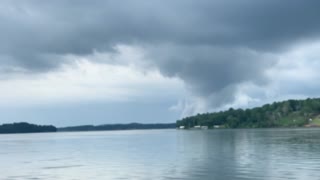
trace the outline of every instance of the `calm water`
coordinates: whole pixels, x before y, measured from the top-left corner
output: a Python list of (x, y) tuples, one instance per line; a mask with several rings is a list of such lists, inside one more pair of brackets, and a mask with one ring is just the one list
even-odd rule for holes
[(320, 129), (261, 129), (257, 130), (218, 130), (196, 131), (164, 130), (124, 131), (89, 132), (63, 133), (28, 134), (0, 135), (0, 180), (28, 179), (59, 180), (68, 180), (143, 179), (148, 180), (153, 179), (157, 180), (166, 179), (214, 180), (243, 179), (268, 179), (272, 180), (283, 179), (296, 179), (307, 180), (320, 179)]

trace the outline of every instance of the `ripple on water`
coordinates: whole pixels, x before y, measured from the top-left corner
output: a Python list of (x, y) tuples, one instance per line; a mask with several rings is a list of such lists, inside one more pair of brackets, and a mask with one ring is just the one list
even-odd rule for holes
[(44, 180), (82, 180), (93, 179), (97, 180), (114, 179), (134, 179), (145, 180), (154, 179), (165, 180), (169, 179), (204, 180), (218, 179), (229, 180), (237, 179), (244, 180), (286, 180), (291, 179), (306, 180), (318, 180), (318, 173), (320, 169), (320, 130), (266, 129), (262, 130), (247, 130), (179, 131), (173, 130), (139, 131), (64, 133), (46, 134), (42, 135), (40, 139), (35, 139), (35, 136), (14, 135), (6, 136), (11, 141), (0, 139), (0, 160), (7, 163), (0, 163), (0, 179), (11, 180), (39, 179)]

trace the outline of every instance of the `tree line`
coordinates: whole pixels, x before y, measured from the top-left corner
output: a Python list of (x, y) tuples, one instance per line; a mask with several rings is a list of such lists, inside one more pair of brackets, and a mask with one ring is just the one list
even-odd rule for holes
[(94, 126), (95, 125), (86, 125), (69, 127), (59, 128), (58, 131), (94, 131), (113, 130), (124, 130), (143, 129), (171, 129), (176, 127), (176, 124), (174, 123), (160, 124), (161, 123), (155, 124), (145, 124), (135, 123), (131, 123), (129, 124), (110, 124)]
[(320, 98), (311, 99), (309, 98), (305, 100), (289, 100), (281, 102), (275, 102), (271, 104), (267, 104), (263, 106), (250, 109), (236, 109), (230, 108), (230, 110), (211, 113), (198, 114), (194, 116), (188, 117), (182, 119), (177, 121), (177, 127), (184, 126), (187, 128), (191, 128), (195, 126), (207, 126), (210, 128), (216, 126), (228, 128), (257, 128), (280, 127), (300, 127), (308, 124), (311, 119), (316, 118), (320, 113)]
[(57, 130), (58, 129), (54, 126), (50, 125), (39, 125), (31, 124), (24, 122), (19, 122), (21, 123), (4, 124), (0, 125), (0, 134), (9, 133), (27, 133), (44, 132), (56, 132)]

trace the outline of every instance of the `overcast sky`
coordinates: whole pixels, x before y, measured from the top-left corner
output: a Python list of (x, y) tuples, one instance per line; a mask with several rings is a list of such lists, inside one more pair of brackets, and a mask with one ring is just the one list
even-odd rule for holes
[(236, 0), (173, 0), (169, 1), (157, 0), (71, 0), (67, 1), (31, 0), (21, 1), (1, 0), (0, 5), (0, 123), (27, 121), (33, 123), (63, 126), (86, 124), (126, 123), (130, 122), (153, 123), (158, 122), (162, 123), (173, 122), (182, 117), (205, 112), (222, 110), (230, 107), (239, 108), (248, 108), (276, 101), (320, 96), (320, 22), (320, 0)]

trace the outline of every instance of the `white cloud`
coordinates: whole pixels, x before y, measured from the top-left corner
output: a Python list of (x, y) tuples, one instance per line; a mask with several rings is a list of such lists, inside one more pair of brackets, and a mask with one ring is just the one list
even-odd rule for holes
[(320, 95), (320, 86), (318, 82), (320, 82), (320, 56), (319, 52), (320, 48), (320, 42), (312, 42), (314, 43), (301, 44), (298, 46), (294, 47), (289, 51), (279, 56), (279, 63), (272, 69), (268, 70), (268, 75), (273, 81), (271, 85), (272, 90), (275, 92), (274, 96), (282, 97), (284, 98), (288, 97), (292, 98), (297, 97), (297, 98), (314, 97)]
[(320, 69), (320, 41), (316, 41), (312, 43), (308, 42), (294, 46), (285, 53), (274, 55), (278, 60), (278, 63), (266, 71), (266, 75), (270, 81), (267, 85), (260, 85), (249, 83), (244, 83), (238, 86), (235, 101), (231, 104), (225, 106), (227, 107), (240, 107), (244, 108), (258, 106), (268, 103), (290, 99), (302, 99), (310, 97), (319, 97), (320, 95), (320, 73), (319, 69)]
[[(118, 46), (115, 53), (100, 53), (96, 52), (92, 55), (84, 57), (70, 55), (62, 57), (73, 61), (73, 63), (65, 64), (57, 70), (39, 74), (21, 74), (17, 73), (10, 78), (0, 80), (0, 104), (5, 105), (21, 105), (51, 103), (60, 103), (90, 101), (159, 101), (179, 98), (184, 92), (184, 85), (181, 80), (174, 78), (168, 78), (161, 75), (157, 70), (153, 69), (141, 71), (141, 66), (130, 62), (140, 62), (143, 55), (139, 50), (125, 46)], [(100, 63), (103, 61), (115, 61), (118, 63)]]
[(179, 112), (180, 114), (180, 118), (187, 117), (185, 116), (190, 116), (194, 115), (198, 113), (204, 113), (208, 111), (209, 111), (210, 107), (207, 103), (208, 103), (208, 99), (206, 99), (202, 97), (198, 97), (190, 95), (187, 98), (181, 99), (177, 102), (177, 104), (171, 106), (169, 109), (171, 111)]
[(257, 84), (253, 82), (244, 82), (230, 88), (237, 89), (232, 102), (221, 106), (212, 108), (212, 101), (217, 98), (226, 98), (223, 93), (213, 94), (208, 97), (197, 96), (186, 90), (185, 85), (181, 79), (164, 76), (154, 67), (147, 63), (151, 60), (146, 59), (144, 49), (139, 47), (122, 45), (115, 46), (115, 51), (106, 53), (95, 51), (92, 55), (82, 56), (68, 55), (61, 57), (72, 63), (65, 64), (57, 70), (39, 74), (27, 74), (24, 72), (20, 75), (18, 69), (13, 77), (0, 80), (0, 105), (10, 105), (56, 103), (61, 103), (95, 101), (122, 102), (131, 101), (156, 101), (169, 100), (178, 102), (174, 106), (168, 107), (170, 111), (180, 112), (182, 117), (210, 111), (215, 111), (227, 109), (231, 107), (238, 108), (245, 108), (258, 106), (275, 101), (283, 100), (291, 98), (298, 99), (309, 97), (315, 97), (320, 95), (320, 85), (318, 85), (320, 78), (320, 56), (318, 52), (320, 48), (320, 43), (307, 43), (293, 48), (282, 54), (273, 54), (272, 57), (277, 58), (279, 63), (266, 71), (266, 75), (271, 82), (264, 84)]
[[(269, 80), (269, 82), (265, 84), (259, 84), (252, 82), (244, 82), (230, 88), (236, 89), (232, 103), (223, 104), (222, 106), (212, 108), (211, 105), (216, 98), (226, 98), (223, 93), (213, 94), (207, 97), (192, 97), (187, 100), (180, 102), (176, 105), (169, 108), (176, 111), (180, 110), (182, 113), (182, 117), (210, 111), (216, 111), (225, 110), (231, 107), (236, 108), (250, 108), (263, 105), (263, 104), (290, 99), (303, 99), (311, 97), (320, 97), (320, 91), (320, 44), (319, 40), (312, 43), (309, 42), (295, 46), (283, 53), (279, 54), (273, 54), (269, 56), (278, 60), (276, 64), (270, 68), (264, 73)], [(220, 97), (214, 97), (218, 95)]]

